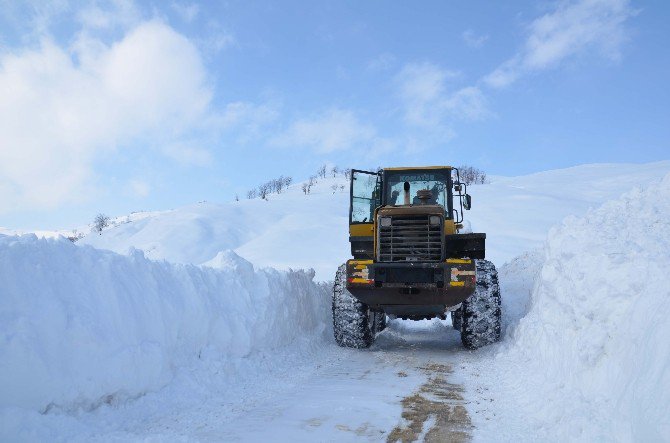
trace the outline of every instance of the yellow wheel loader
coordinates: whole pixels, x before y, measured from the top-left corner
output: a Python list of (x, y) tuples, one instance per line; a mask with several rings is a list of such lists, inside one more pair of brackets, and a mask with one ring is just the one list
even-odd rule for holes
[(428, 167), (386, 168), (376, 172), (352, 170), (350, 190), (349, 228), (352, 258), (339, 268), (335, 277), (332, 305), (335, 340), (341, 346), (367, 349), (374, 341), (376, 334), (385, 328), (387, 316), (414, 320), (436, 318), (445, 319), (450, 314), (454, 328), (459, 331), (465, 348), (474, 349), (500, 340), (501, 304), (497, 273), (492, 263), (485, 260), (485, 233), (463, 233), (463, 212), (470, 209), (471, 199), (465, 183), (461, 182), (458, 169), (447, 166)]

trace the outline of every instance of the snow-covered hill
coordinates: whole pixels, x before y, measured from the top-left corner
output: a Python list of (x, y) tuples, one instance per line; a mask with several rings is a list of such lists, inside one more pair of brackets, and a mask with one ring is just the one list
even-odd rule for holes
[[(70, 229), (62, 229), (52, 230), (40, 229), (36, 230), (22, 229), (13, 229), (0, 227), (0, 234), (5, 235), (16, 235), (33, 234), (40, 238), (55, 238), (62, 237), (75, 239), (79, 239), (88, 234), (94, 231), (94, 223), (91, 223)], [(140, 211), (125, 215), (108, 218), (108, 226), (104, 229), (111, 229), (120, 225), (141, 220), (148, 217), (152, 217), (161, 213), (161, 211), (148, 212), (146, 211)]]
[[(124, 253), (131, 246), (144, 251), (147, 257), (179, 263), (201, 264), (213, 258), (218, 252), (230, 249), (258, 266), (269, 266), (279, 269), (314, 268), (317, 280), (332, 280), (337, 266), (350, 256), (348, 237), (348, 184), (344, 177), (328, 178), (319, 180), (309, 195), (304, 195), (299, 182), (280, 195), (271, 194), (268, 202), (259, 198), (223, 204), (200, 203), (169, 211), (157, 213), (106, 230), (100, 235), (92, 232), (80, 243)], [(469, 191), (473, 199), (473, 209), (465, 214), (475, 232), (487, 232), (487, 256), (499, 266), (525, 251), (541, 246), (549, 228), (567, 216), (584, 214), (588, 210), (620, 195), (636, 185), (657, 181), (670, 171), (670, 161), (648, 164), (604, 164), (586, 165), (517, 177), (491, 177), (491, 184), (471, 186)], [(345, 186), (345, 190), (332, 191), (333, 184)]]
[(123, 253), (130, 247), (142, 249), (149, 258), (167, 260), (171, 262), (201, 264), (215, 257), (220, 251), (231, 250), (258, 266), (271, 266), (278, 269), (315, 268), (319, 280), (331, 280), (334, 273), (333, 263), (345, 260), (349, 253), (347, 225), (348, 209), (348, 189), (332, 191), (331, 186), (335, 183), (344, 184), (344, 178), (328, 178), (320, 180), (309, 195), (303, 194), (298, 183), (282, 194), (271, 194), (268, 201), (259, 198), (224, 204), (199, 203), (120, 225), (103, 231), (101, 236), (93, 232), (78, 243)]

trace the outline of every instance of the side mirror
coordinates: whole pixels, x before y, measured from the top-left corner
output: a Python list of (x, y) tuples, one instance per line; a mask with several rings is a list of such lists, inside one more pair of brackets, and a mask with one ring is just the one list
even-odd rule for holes
[(471, 208), (471, 197), (469, 194), (465, 194), (463, 204), (464, 209), (466, 210), (470, 210)]
[(455, 191), (460, 193), (462, 188), (460, 184), (456, 184), (455, 183), (454, 188)]

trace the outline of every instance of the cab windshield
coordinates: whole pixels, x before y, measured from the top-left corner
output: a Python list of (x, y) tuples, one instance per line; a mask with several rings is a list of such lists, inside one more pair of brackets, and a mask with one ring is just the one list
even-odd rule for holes
[(417, 197), (417, 191), (422, 190), (428, 190), (431, 192), (430, 197), (426, 202), (428, 204), (435, 204), (444, 206), (447, 218), (449, 215), (449, 209), (447, 204), (448, 196), (449, 170), (437, 171), (408, 171), (385, 171), (384, 189), (385, 205), (405, 205), (405, 183), (409, 183), (409, 188), (410, 204), (416, 205), (421, 204), (421, 200)]

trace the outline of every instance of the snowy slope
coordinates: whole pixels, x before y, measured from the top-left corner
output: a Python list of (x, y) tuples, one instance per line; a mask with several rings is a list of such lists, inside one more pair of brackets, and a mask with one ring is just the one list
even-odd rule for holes
[[(543, 254), (527, 254), (501, 269), (504, 297), (517, 302), (509, 317), (508, 337), (495, 359), (481, 368), (491, 387), (501, 401), (494, 410), (502, 427), (522, 429), (535, 440), (580, 441), (664, 441), (670, 434), (670, 349), (667, 345), (670, 329), (667, 317), (670, 294), (667, 278), (670, 260), (670, 173), (658, 184), (636, 189), (579, 218), (569, 218), (549, 233)], [(482, 441), (500, 435), (483, 421)]]
[(526, 251), (543, 246), (548, 230), (569, 215), (584, 215), (590, 208), (594, 208), (610, 200), (615, 199), (635, 186), (646, 185), (662, 179), (670, 170), (670, 160), (647, 164), (594, 164), (549, 171), (518, 177), (492, 177), (489, 185), (470, 187), (473, 198), (473, 209), (465, 215), (471, 220), (473, 230), (487, 233), (487, 256), (499, 266)]
[(343, 178), (329, 178), (320, 180), (309, 195), (304, 195), (296, 184), (283, 194), (272, 194), (267, 201), (259, 198), (224, 204), (200, 203), (165, 212), (137, 221), (128, 223), (106, 230), (100, 235), (92, 233), (79, 243), (123, 253), (131, 246), (145, 251), (147, 257), (154, 259), (164, 259), (172, 262), (200, 264), (212, 259), (218, 252), (230, 249), (258, 266), (271, 266), (278, 269), (315, 269), (319, 280), (333, 279), (334, 272), (333, 263), (344, 261), (349, 254), (347, 225), (348, 209), (348, 190), (333, 192), (330, 188), (333, 183), (345, 184)]
[(32, 230), (12, 229), (8, 228), (0, 227), (0, 235), (5, 235), (9, 236), (29, 234), (33, 234), (41, 238), (51, 238), (66, 237), (73, 232), (70, 230)]
[[(83, 236), (93, 231), (93, 223), (89, 223), (72, 229), (65, 229), (49, 230), (43, 229), (39, 230), (19, 229), (13, 229), (0, 227), (0, 234), (5, 235), (16, 235), (33, 234), (40, 238), (50, 238)], [(129, 223), (141, 220), (148, 217), (156, 216), (165, 211), (157, 211), (151, 212), (143, 211), (139, 211), (126, 215), (114, 217), (110, 217), (109, 221), (109, 225), (106, 229), (111, 229), (123, 224)]]
[[(91, 234), (80, 242), (122, 253), (132, 246), (145, 251), (147, 257), (181, 263), (199, 264), (211, 259), (221, 250), (232, 249), (241, 256), (259, 266), (270, 266), (280, 269), (315, 268), (317, 280), (332, 280), (337, 266), (350, 256), (348, 237), (348, 184), (343, 177), (329, 178), (319, 180), (310, 195), (304, 195), (297, 183), (284, 193), (270, 195), (269, 201), (258, 199), (223, 204), (201, 203), (154, 215), (106, 230), (102, 235)], [(473, 198), (473, 210), (465, 213), (474, 231), (487, 233), (487, 256), (499, 265), (528, 250), (542, 246), (549, 228), (569, 215), (578, 215), (610, 199), (616, 198), (637, 184), (646, 184), (662, 178), (670, 169), (670, 161), (649, 164), (609, 164), (587, 165), (517, 177), (491, 177), (491, 184), (471, 186), (469, 190)], [(345, 191), (331, 191), (332, 184), (345, 185)]]
[(236, 365), (251, 355), (269, 354), (301, 340), (321, 342), (329, 335), (329, 289), (312, 281), (313, 275), (305, 272), (281, 272), (269, 269), (259, 270), (230, 251), (221, 254), (204, 268), (147, 260), (140, 251), (132, 251), (126, 256), (89, 247), (79, 247), (64, 239), (39, 239), (32, 235), (14, 237), (0, 236), (0, 403), (0, 409), (19, 407), (31, 411), (90, 409), (102, 403), (136, 397), (164, 386), (173, 378), (175, 369), (205, 359), (219, 362), (221, 369), (232, 368), (228, 375), (237, 381)]

